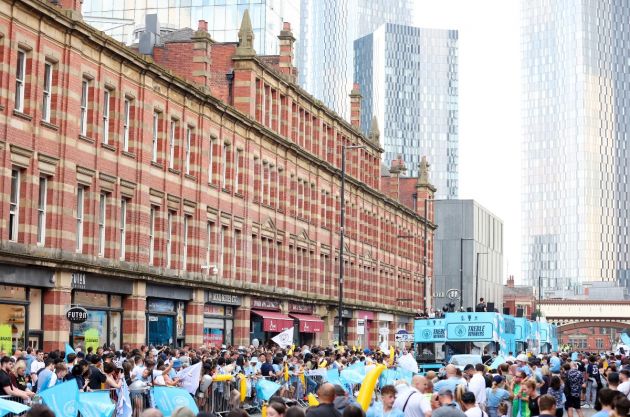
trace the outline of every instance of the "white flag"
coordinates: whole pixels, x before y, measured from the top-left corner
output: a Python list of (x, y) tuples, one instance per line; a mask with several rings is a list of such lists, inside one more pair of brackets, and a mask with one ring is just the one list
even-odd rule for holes
[(285, 348), (293, 344), (294, 331), (294, 327), (292, 327), (280, 333), (276, 336), (272, 338), (272, 342), (273, 341), (278, 344), (281, 348)]
[(202, 363), (201, 361), (196, 364), (186, 368), (184, 368), (177, 373), (175, 377), (180, 378), (181, 387), (190, 393), (190, 394), (195, 395), (200, 383), (200, 378), (202, 367)]

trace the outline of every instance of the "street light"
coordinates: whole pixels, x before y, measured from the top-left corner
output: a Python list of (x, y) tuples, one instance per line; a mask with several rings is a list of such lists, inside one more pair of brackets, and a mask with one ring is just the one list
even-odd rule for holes
[(343, 304), (344, 268), (344, 259), (343, 261), (344, 251), (345, 203), (345, 187), (346, 165), (346, 150), (366, 148), (364, 145), (342, 145), (342, 156), (340, 196), (341, 200), (340, 207), (340, 237), (339, 260), (339, 292), (338, 315), (338, 342), (341, 346), (343, 337), (343, 322), (342, 318)]

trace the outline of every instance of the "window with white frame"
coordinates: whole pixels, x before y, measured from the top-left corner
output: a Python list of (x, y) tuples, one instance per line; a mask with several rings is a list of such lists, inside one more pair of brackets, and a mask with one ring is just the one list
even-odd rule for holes
[(125, 97), (124, 103), (123, 114), (123, 126), (122, 149), (123, 151), (128, 152), (129, 150), (130, 126), (130, 116), (132, 101), (129, 97)]
[(176, 140), (177, 126), (177, 122), (174, 118), (171, 121), (171, 126), (169, 138), (169, 169), (175, 169), (175, 152)]
[(26, 82), (26, 52), (22, 50), (18, 50), (17, 54), (16, 69), (16, 87), (15, 106), (15, 110), (20, 112), (24, 111), (25, 98)]
[(212, 245), (212, 233), (213, 223), (211, 222), (207, 222), (206, 233), (207, 238), (206, 243), (205, 266), (208, 267), (208, 271), (210, 274), (211, 247)]
[(218, 244), (218, 248), (219, 252), (218, 263), (217, 267), (219, 268), (219, 272), (223, 277), (224, 265), (224, 254), (225, 250), (224, 243), (224, 239), (227, 227), (223, 226), (219, 226)]
[(167, 219), (166, 242), (166, 268), (171, 268), (172, 248), (172, 244), (173, 222), (173, 212), (168, 210)]
[(186, 133), (185, 154), (185, 174), (189, 175), (190, 173), (191, 157), (191, 151), (192, 131), (192, 127), (187, 125), (186, 129)]
[(44, 67), (44, 71), (42, 107), (42, 120), (46, 122), (51, 122), (51, 114), (52, 92), (52, 86), (53, 64), (49, 62), (45, 62)]
[(188, 254), (188, 243), (189, 229), (189, 225), (191, 221), (191, 216), (185, 214), (183, 221), (183, 242), (182, 265), (182, 270), (187, 270)]
[(150, 209), (149, 228), (149, 265), (153, 265), (154, 259), (155, 235), (155, 220), (157, 209), (152, 205)]
[(126, 233), (127, 221), (126, 223), (127, 215), (127, 206), (128, 202), (125, 198), (121, 199), (120, 214), (120, 260), (125, 260), (126, 254)]
[(18, 241), (19, 217), (20, 189), (20, 169), (12, 169), (11, 182), (10, 207), (9, 216), (9, 241)]
[(105, 246), (106, 242), (105, 235), (106, 237), (107, 201), (107, 194), (102, 192), (99, 196), (99, 206), (98, 229), (97, 246), (98, 252), (98, 256), (104, 256), (105, 252)]
[(110, 125), (109, 120), (110, 122), (110, 107), (111, 91), (106, 88), (103, 93), (103, 111), (102, 120), (103, 124), (102, 131), (102, 144), (109, 144)]
[(154, 111), (153, 115), (152, 142), (152, 157), (151, 162), (158, 162), (158, 150), (159, 128), (159, 119), (160, 115), (158, 111)]
[(239, 188), (240, 184), (239, 181), (240, 167), (242, 151), (238, 149), (237, 148), (235, 156), (234, 173), (234, 189), (235, 193), (239, 193)]
[(227, 173), (228, 157), (229, 145), (224, 143), (222, 151), (222, 165), (221, 170), (222, 168), (221, 179), (221, 186), (224, 188), (228, 187), (227, 186)]
[(88, 130), (88, 116), (89, 82), (87, 79), (83, 79), (82, 82), (81, 96), (80, 109), (80, 134), (83, 136), (87, 136)]
[(76, 246), (75, 248), (77, 252), (81, 252), (83, 247), (83, 234), (84, 212), (84, 200), (85, 188), (82, 184), (77, 187), (76, 215)]
[(37, 235), (37, 245), (44, 245), (46, 236), (46, 219), (47, 197), (47, 183), (48, 181), (46, 177), (41, 176), (39, 179), (38, 196), (38, 212)]
[(215, 140), (211, 138), (210, 140), (208, 166), (208, 181), (209, 183), (213, 183), (214, 175), (213, 177), (214, 157), (215, 157), (214, 152), (214, 147), (216, 143), (216, 141)]

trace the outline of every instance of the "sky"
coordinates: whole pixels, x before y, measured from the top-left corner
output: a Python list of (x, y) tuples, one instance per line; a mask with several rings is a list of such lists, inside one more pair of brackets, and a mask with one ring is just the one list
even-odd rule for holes
[(413, 0), (415, 4), (415, 26), (459, 30), (459, 139), (460, 143), (459, 158), (460, 199), (474, 199), (504, 221), (504, 281), (510, 275), (514, 275), (517, 281), (521, 283), (521, 236), (520, 121), (520, 39), (519, 0)]

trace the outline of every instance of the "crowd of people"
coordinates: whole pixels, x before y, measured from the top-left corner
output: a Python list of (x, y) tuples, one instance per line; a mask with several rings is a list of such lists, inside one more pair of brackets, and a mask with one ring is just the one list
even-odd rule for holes
[[(630, 358), (619, 355), (553, 353), (539, 356), (510, 355), (494, 369), (480, 363), (459, 367), (449, 364), (438, 372), (431, 371), (382, 386), (366, 414), (358, 404), (352, 387), (324, 383), (311, 376), (315, 370), (335, 369), (342, 371), (358, 363), (368, 372), (380, 364), (396, 368), (396, 358), (408, 352), (397, 349), (393, 361), (389, 352), (336, 346), (324, 348), (307, 346), (290, 348), (250, 346), (193, 348), (189, 346), (178, 348), (143, 346), (134, 350), (126, 345), (120, 350), (105, 347), (66, 354), (62, 351), (17, 350), (10, 356), (0, 357), (0, 385), (6, 396), (28, 403), (36, 395), (64, 381), (75, 381), (80, 391), (120, 388), (124, 381), (131, 390), (155, 386), (179, 386), (178, 371), (201, 362), (200, 383), (196, 398), (201, 410), (206, 398), (215, 375), (247, 375), (248, 397), (257, 407), (261, 402), (256, 399), (255, 384), (261, 378), (283, 382), (283, 388), (265, 404), (267, 417), (325, 417), (454, 417), (524, 417), (553, 416), (584, 417), (583, 408), (597, 409), (596, 417), (625, 417), (630, 409)], [(311, 393), (316, 393), (319, 405), (304, 409), (286, 398), (296, 399), (292, 387), (301, 381), (304, 386), (299, 395), (303, 400)], [(51, 417), (44, 408), (37, 406), (29, 411), (31, 417)], [(231, 409), (229, 417), (245, 417), (248, 413), (238, 406)], [(158, 417), (157, 410), (147, 408), (145, 417)], [(181, 415), (177, 417), (194, 417), (194, 415)]]

